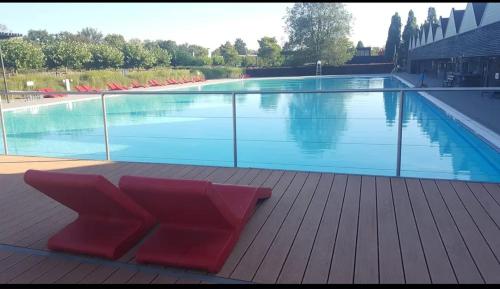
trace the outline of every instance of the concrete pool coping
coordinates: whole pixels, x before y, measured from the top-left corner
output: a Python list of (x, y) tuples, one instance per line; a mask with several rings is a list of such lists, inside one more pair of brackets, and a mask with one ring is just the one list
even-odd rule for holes
[[(417, 92), (444, 112), (447, 116), (456, 121), (470, 131), (475, 135), (485, 142), (498, 152), (500, 152), (500, 135), (483, 125), (467, 116), (454, 108), (426, 92), (421, 91)], [(415, 88), (415, 85), (404, 79), (396, 75), (391, 75), (400, 81), (408, 86), (408, 87)]]
[[(83, 93), (80, 95), (69, 95), (62, 98), (44, 98), (30, 101), (26, 101), (22, 99), (16, 100), (9, 103), (2, 102), (3, 111), (12, 111), (46, 106), (71, 103), (96, 99), (100, 99), (102, 96), (93, 94), (91, 95)], [(158, 91), (173, 90), (181, 88), (186, 88), (199, 86), (216, 84), (239, 81), (243, 79), (218, 79), (214, 80), (209, 80), (202, 82), (184, 84), (164, 86), (158, 87), (153, 87), (130, 89), (127, 91), (135, 91), (139, 92), (144, 91)], [(122, 94), (115, 94), (111, 95), (107, 95), (106, 97), (113, 97), (122, 96)]]

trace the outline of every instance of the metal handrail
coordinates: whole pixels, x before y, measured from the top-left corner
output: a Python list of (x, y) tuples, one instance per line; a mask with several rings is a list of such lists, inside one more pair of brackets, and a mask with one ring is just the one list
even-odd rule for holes
[[(399, 101), (398, 112), (399, 118), (398, 123), (396, 176), (400, 176), (401, 168), (402, 127), (405, 92), (445, 91), (500, 91), (500, 87), (439, 87), (417, 88), (380, 88), (358, 89), (311, 90), (261, 90), (239, 91), (179, 91), (175, 90), (151, 91), (113, 91), (91, 92), (79, 92), (69, 91), (51, 92), (48, 94), (82, 95), (95, 95), (101, 97), (101, 101), (103, 116), (104, 138), (106, 154), (106, 160), (111, 160), (109, 146), (109, 139), (105, 96), (108, 95), (200, 95), (211, 95), (220, 94), (232, 96), (232, 122), (233, 144), (233, 161), (234, 167), (238, 166), (237, 144), (236, 107), (237, 106), (236, 99), (236, 94), (313, 94), (360, 92), (399, 92)], [(2, 136), (4, 147), (4, 154), (8, 156), (7, 135), (5, 127), (1, 98), (0, 100), (0, 124), (2, 128)], [(48, 92), (30, 91), (7, 91), (6, 95), (46, 95)]]

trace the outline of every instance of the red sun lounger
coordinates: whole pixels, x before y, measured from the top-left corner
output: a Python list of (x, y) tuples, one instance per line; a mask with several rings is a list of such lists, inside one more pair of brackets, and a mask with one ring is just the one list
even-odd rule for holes
[(143, 85), (138, 82), (139, 81), (134, 80), (131, 84), (132, 88), (144, 88), (148, 86), (144, 85)]
[(129, 176), (123, 176), (120, 180), (119, 185), (120, 189), (157, 218), (160, 224), (159, 228), (152, 236), (148, 237), (136, 253), (136, 258), (138, 262), (205, 270), (215, 273), (219, 271), (235, 245), (243, 228), (255, 208), (257, 200), (271, 197), (271, 189), (242, 186), (213, 184), (207, 181), (163, 179)]
[(79, 214), (78, 218), (50, 238), (48, 242), (48, 248), (52, 250), (63, 251), (81, 254), (85, 254), (112, 259), (118, 258), (130, 249), (155, 223), (155, 218), (137, 204), (110, 182), (102, 176), (28, 170), (24, 175), (25, 182), (51, 198), (75, 211)]
[(101, 92), (101, 90), (97, 88), (91, 87), (88, 85), (82, 85), (81, 87), (85, 89), (86, 89), (87, 92)]

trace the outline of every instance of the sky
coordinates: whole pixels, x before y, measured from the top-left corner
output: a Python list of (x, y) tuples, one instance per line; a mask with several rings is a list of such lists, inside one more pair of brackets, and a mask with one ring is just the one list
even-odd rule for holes
[[(250, 49), (258, 49), (257, 40), (264, 36), (276, 37), (282, 46), (286, 41), (285, 24), (286, 7), (291, 7), (294, 3), (8, 3), (2, 2), (0, 6), (1, 17), (0, 24), (4, 24), (12, 32), (26, 34), (29, 29), (44, 29), (51, 33), (63, 31), (76, 32), (85, 27), (95, 28), (105, 34), (116, 33), (121, 34), (128, 40), (132, 38), (156, 40), (156, 39), (171, 40), (181, 43), (197, 44), (208, 48), (212, 51), (228, 40), (232, 42), (237, 38), (242, 38)], [(355, 44), (360, 40), (367, 46), (384, 47), (392, 14), (396, 12), (401, 16), (403, 30), (409, 10), (413, 9), (419, 25), (426, 19), (428, 6), (436, 7), (437, 16), (448, 17), (452, 8), (465, 9), (467, 3), (346, 3), (346, 7), (353, 17), (353, 23), (350, 38)]]

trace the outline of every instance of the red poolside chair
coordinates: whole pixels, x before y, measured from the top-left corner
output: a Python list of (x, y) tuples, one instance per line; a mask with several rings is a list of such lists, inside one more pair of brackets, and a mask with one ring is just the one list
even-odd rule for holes
[(107, 83), (107, 87), (111, 90), (117, 91), (118, 90), (124, 90), (121, 86), (117, 86), (116, 84), (112, 82), (113, 83)]
[(272, 192), (270, 188), (260, 188), (245, 186), (213, 184), (207, 181), (189, 180), (160, 179), (130, 176), (122, 176), (119, 185), (120, 189), (157, 218), (160, 224), (158, 230), (151, 236), (147, 238), (136, 254), (136, 261), (144, 263), (152, 263), (218, 272), (223, 265), (237, 241), (244, 226), (254, 210), (257, 200), (270, 197)]
[(75, 88), (78, 92), (88, 92), (88, 90), (83, 86), (76, 85)]
[(133, 82), (132, 80), (131, 86), (132, 84), (132, 88), (144, 88), (148, 86), (144, 85), (143, 85), (138, 82), (139, 81), (134, 80)]
[(91, 87), (87, 85), (83, 85), (81, 86), (89, 92), (101, 92), (101, 90), (97, 88)]
[(178, 84), (178, 82), (174, 79), (168, 79), (167, 82), (168, 84), (173, 85)]
[(102, 176), (64, 173), (33, 170), (28, 170), (24, 175), (25, 182), (51, 198), (75, 211), (79, 214), (78, 218), (50, 238), (48, 242), (48, 249), (57, 250), (90, 255), (113, 259), (118, 258), (131, 248), (155, 223), (155, 219), (145, 210), (124, 194), (114, 185)]
[(54, 94), (50, 92), (55, 92), (55, 90), (51, 88), (41, 88), (43, 89), (39, 89), (38, 91), (47, 93), (51, 93), (50, 94), (46, 94), (45, 93), (44, 98), (55, 98), (67, 96), (66, 94)]
[(115, 82), (112, 82), (112, 84), (113, 84), (121, 90), (127, 90), (130, 89), (126, 86), (121, 85)]

